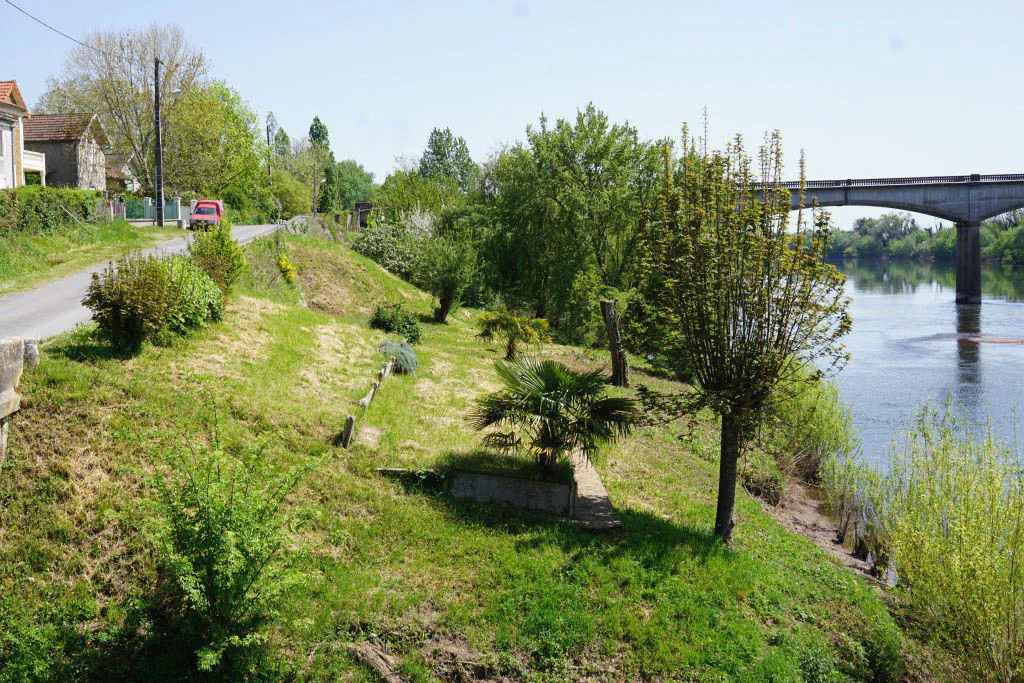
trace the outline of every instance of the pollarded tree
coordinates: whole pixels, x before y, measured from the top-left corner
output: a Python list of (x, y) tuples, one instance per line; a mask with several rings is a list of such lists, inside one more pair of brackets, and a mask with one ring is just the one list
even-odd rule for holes
[(477, 256), (475, 251), (468, 242), (448, 237), (433, 236), (426, 239), (421, 246), (414, 267), (414, 281), (421, 287), (438, 298), (438, 306), (434, 312), (434, 322), (444, 324), (449, 313), (476, 272)]
[(642, 392), (646, 405), (674, 416), (708, 407), (721, 415), (721, 459), (715, 534), (726, 541), (732, 536), (738, 458), (767, 406), (786, 397), (775, 389), (808, 376), (800, 370), (816, 366), (812, 379), (841, 366), (847, 357), (840, 339), (851, 329), (842, 276), (836, 268), (823, 262), (832, 233), (828, 213), (814, 212), (806, 223), (799, 212), (796, 233), (789, 232), (790, 193), (779, 185), (782, 165), (780, 136), (775, 132), (761, 149), (757, 179), (739, 137), (722, 152), (708, 150), (706, 141), (685, 138), (681, 157), (673, 162), (668, 145), (664, 149), (665, 168), (661, 192), (661, 210), (648, 224), (641, 243), (644, 255), (641, 289), (655, 320), (649, 329), (671, 360), (691, 367), (694, 391), (671, 395)]

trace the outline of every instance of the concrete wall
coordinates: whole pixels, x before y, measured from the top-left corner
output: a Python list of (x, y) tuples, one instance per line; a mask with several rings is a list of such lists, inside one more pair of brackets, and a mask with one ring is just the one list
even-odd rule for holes
[(448, 494), (455, 498), (472, 500), (478, 502), (509, 505), (518, 508), (564, 516), (574, 516), (576, 508), (576, 484), (567, 484), (537, 481), (481, 473), (456, 470), (449, 472), (446, 485)]

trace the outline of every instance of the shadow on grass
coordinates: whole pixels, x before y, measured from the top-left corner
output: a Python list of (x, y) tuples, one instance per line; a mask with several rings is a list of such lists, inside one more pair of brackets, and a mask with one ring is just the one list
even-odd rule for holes
[[(440, 510), (449, 522), (516, 536), (515, 545), (521, 551), (540, 550), (555, 543), (567, 556), (588, 553), (598, 556), (606, 563), (621, 557), (627, 557), (649, 569), (670, 569), (678, 564), (680, 551), (703, 563), (713, 556), (728, 555), (733, 552), (715, 538), (709, 529), (700, 529), (662, 518), (648, 512), (625, 508), (616, 509), (623, 524), (621, 528), (610, 530), (588, 529), (566, 518), (500, 505), (453, 499), (445, 493), (443, 475), (440, 470), (390, 470), (381, 473), (400, 485), (407, 494), (422, 495), (433, 506)], [(453, 453), (449, 462), (476, 461), (480, 453), (460, 454)]]
[(72, 361), (88, 363), (109, 360), (127, 360), (137, 355), (142, 346), (133, 347), (115, 344), (103, 336), (94, 326), (79, 326), (70, 332), (58, 338), (46, 347), (46, 354), (62, 357)]

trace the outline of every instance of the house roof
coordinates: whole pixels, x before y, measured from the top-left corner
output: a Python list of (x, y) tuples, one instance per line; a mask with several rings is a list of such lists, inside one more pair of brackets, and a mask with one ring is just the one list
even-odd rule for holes
[(88, 113), (74, 113), (70, 114), (36, 114), (25, 122), (23, 132), (25, 142), (79, 141), (84, 133), (91, 128), (94, 139), (102, 146), (106, 146), (108, 142), (105, 132), (94, 114)]
[(9, 81), (0, 81), (0, 104), (7, 105), (23, 111), (27, 114), (28, 110), (15, 80)]

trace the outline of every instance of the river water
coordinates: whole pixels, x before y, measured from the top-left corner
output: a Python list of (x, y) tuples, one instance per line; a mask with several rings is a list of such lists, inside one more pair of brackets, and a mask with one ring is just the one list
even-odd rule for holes
[(1024, 268), (1017, 266), (983, 265), (983, 303), (975, 306), (955, 304), (955, 271), (952, 265), (895, 261), (885, 262), (860, 260), (837, 264), (847, 277), (847, 290), (852, 299), (853, 328), (846, 341), (852, 359), (835, 378), (846, 403), (850, 406), (866, 460), (878, 462), (924, 401), (931, 399), (941, 403), (948, 398), (978, 422), (990, 419), (997, 430), (1011, 439), (1014, 435), (1015, 409), (1019, 408), (1021, 433), (1024, 437), (1024, 338)]

